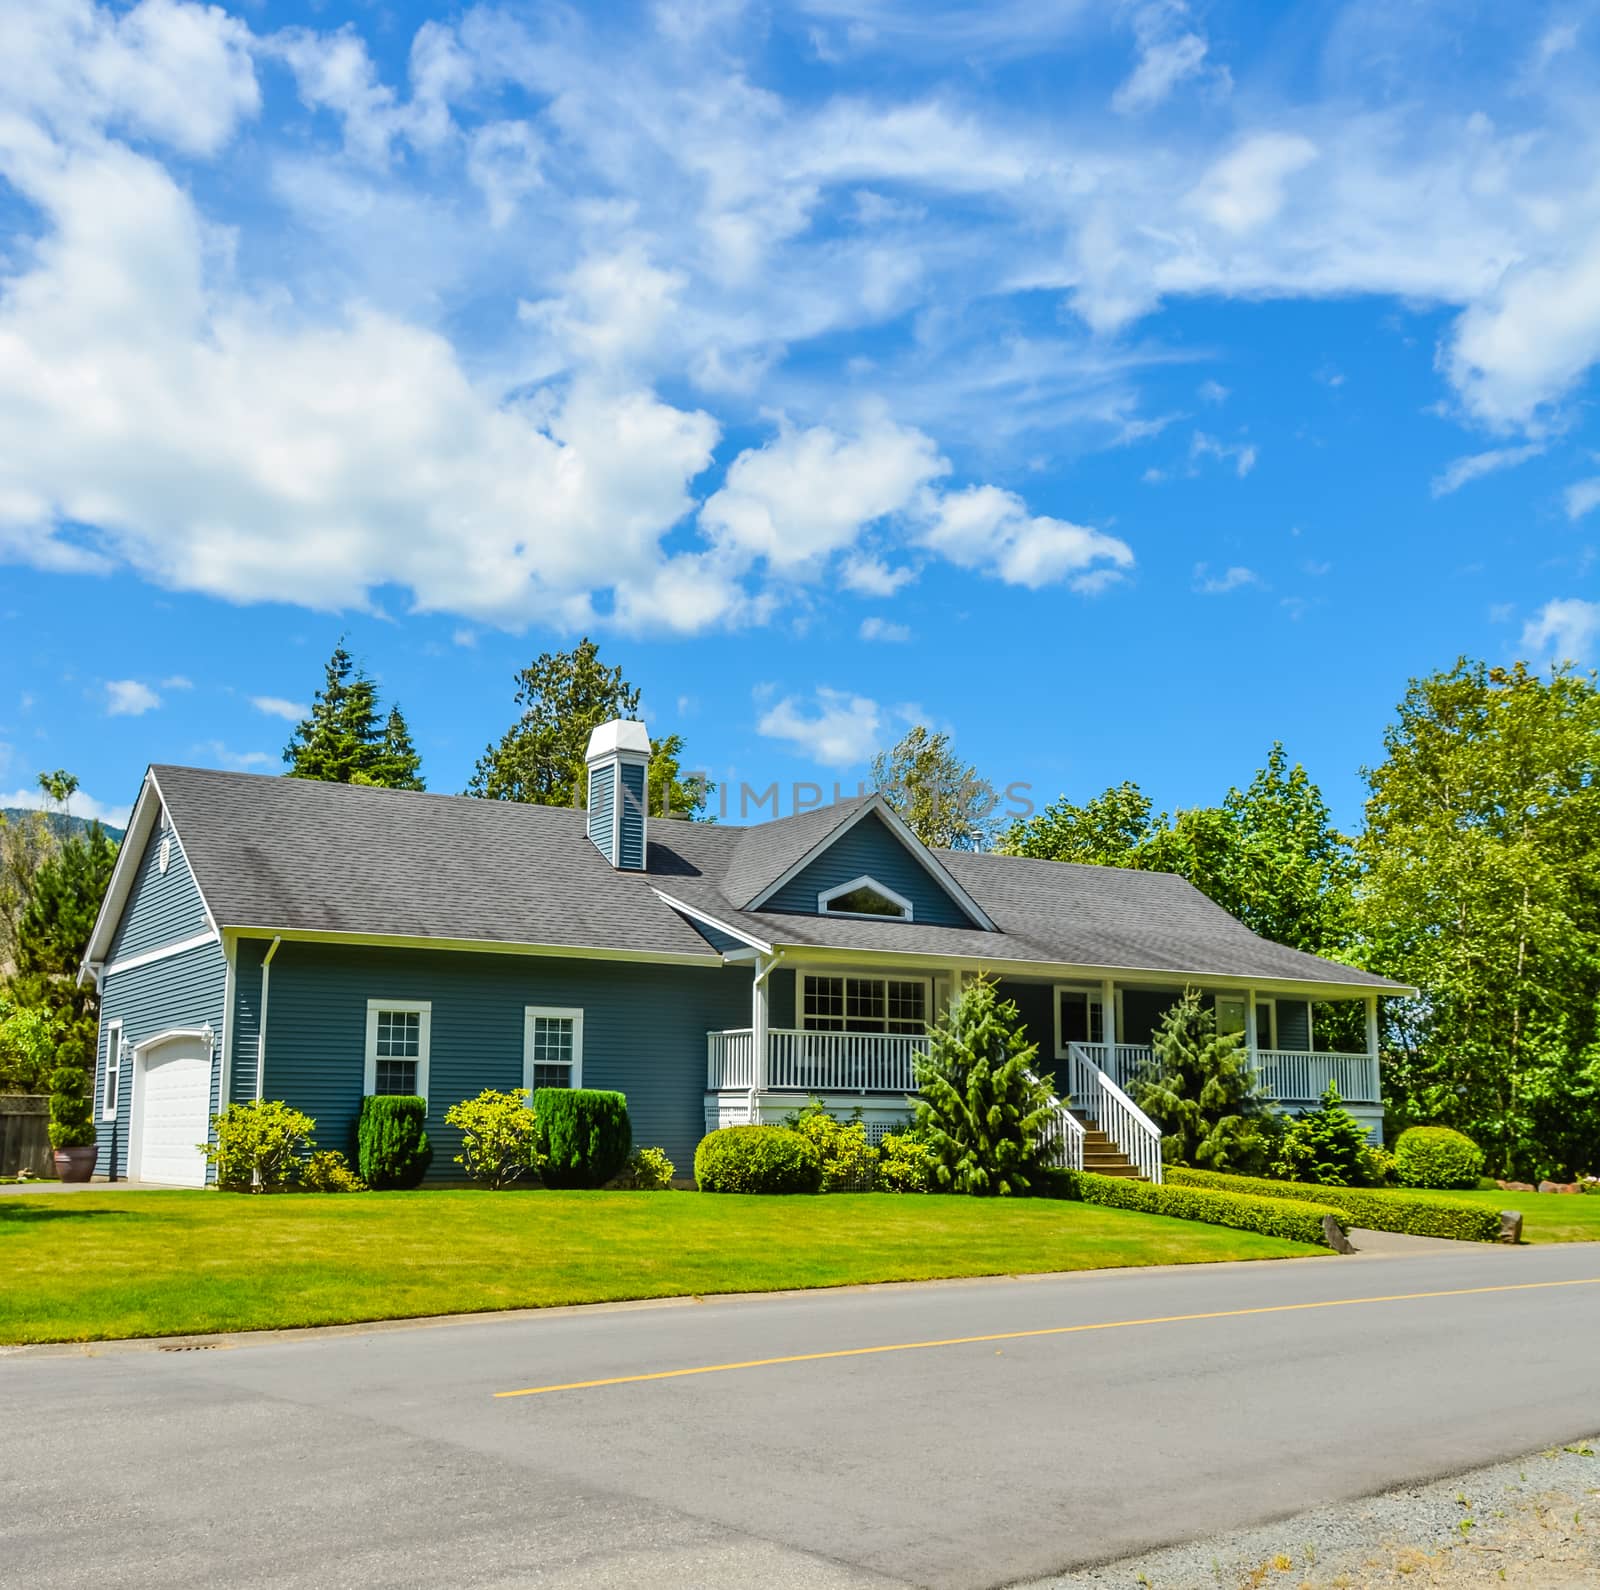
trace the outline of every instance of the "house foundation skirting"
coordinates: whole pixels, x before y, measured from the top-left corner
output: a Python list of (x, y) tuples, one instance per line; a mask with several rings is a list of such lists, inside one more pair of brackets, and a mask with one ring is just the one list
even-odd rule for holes
[[(819, 1098), (830, 1114), (849, 1122), (858, 1108), (870, 1142), (875, 1144), (887, 1133), (902, 1130), (912, 1119), (914, 1104), (907, 1096), (823, 1092), (819, 1093), (764, 1091), (755, 1098), (754, 1124), (782, 1125), (787, 1117), (803, 1109), (812, 1097)], [(749, 1089), (708, 1091), (705, 1100), (706, 1130), (752, 1124), (752, 1097)]]

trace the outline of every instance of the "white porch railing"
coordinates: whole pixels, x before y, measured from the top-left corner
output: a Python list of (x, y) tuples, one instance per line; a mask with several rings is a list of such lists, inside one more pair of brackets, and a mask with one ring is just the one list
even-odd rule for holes
[(771, 1090), (803, 1092), (916, 1093), (915, 1059), (928, 1050), (928, 1039), (923, 1035), (770, 1029), (766, 1086)]
[(1255, 1068), (1264, 1086), (1281, 1102), (1308, 1103), (1320, 1100), (1330, 1082), (1336, 1086), (1344, 1103), (1378, 1104), (1382, 1101), (1377, 1059), (1369, 1054), (1275, 1050), (1256, 1050), (1253, 1054)]
[(711, 1091), (749, 1089), (754, 1085), (754, 1047), (752, 1030), (708, 1031), (707, 1089)]
[(1080, 1171), (1084, 1169), (1085, 1128), (1059, 1099), (1051, 1095), (1051, 1115), (1041, 1134), (1041, 1142), (1048, 1165)]
[(1162, 1181), (1161, 1132), (1133, 1102), (1115, 1080), (1094, 1061), (1090, 1046), (1074, 1042), (1069, 1045), (1070, 1098), (1075, 1109), (1093, 1120), (1144, 1178), (1159, 1185)]
[[(1253, 1067), (1262, 1083), (1282, 1105), (1301, 1107), (1319, 1101), (1331, 1080), (1336, 1085), (1345, 1103), (1376, 1104), (1382, 1102), (1376, 1058), (1363, 1053), (1255, 1049), (1251, 1053)], [(1150, 1045), (1083, 1043), (1074, 1045), (1126, 1092), (1153, 1063), (1153, 1051)]]

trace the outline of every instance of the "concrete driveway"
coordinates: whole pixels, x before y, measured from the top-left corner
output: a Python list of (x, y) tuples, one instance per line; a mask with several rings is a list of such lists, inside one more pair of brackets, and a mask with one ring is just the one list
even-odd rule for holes
[(1600, 1247), (1460, 1248), (1453, 1253), (1231, 1265), (569, 1311), (486, 1322), (235, 1342), (202, 1351), (122, 1350), (0, 1357), (0, 1420), (8, 1443), (0, 1544), (6, 1582), (43, 1590), (97, 1581), (125, 1586), (841, 1586), (1013, 1584), (1152, 1546), (1258, 1523), (1585, 1435), (1600, 1426)]

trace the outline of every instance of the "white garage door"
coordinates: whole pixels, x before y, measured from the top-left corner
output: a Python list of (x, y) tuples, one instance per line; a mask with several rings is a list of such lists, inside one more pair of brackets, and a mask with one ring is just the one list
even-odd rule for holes
[(211, 1081), (210, 1047), (200, 1038), (178, 1038), (151, 1049), (143, 1059), (136, 1081), (135, 1109), (138, 1115), (134, 1130), (138, 1161), (132, 1173), (139, 1180), (186, 1186), (205, 1185), (205, 1163), (197, 1145), (206, 1139), (209, 1121)]

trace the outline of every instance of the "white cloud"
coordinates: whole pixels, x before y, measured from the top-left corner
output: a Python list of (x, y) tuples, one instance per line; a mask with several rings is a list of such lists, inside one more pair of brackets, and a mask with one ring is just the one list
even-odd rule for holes
[(1549, 600), (1524, 626), (1521, 643), (1533, 657), (1559, 662), (1586, 663), (1592, 658), (1600, 631), (1600, 603), (1573, 598)]
[(109, 715), (140, 716), (161, 706), (161, 697), (147, 685), (137, 680), (110, 680), (105, 685), (107, 701), (106, 710)]
[(1431, 492), (1435, 498), (1453, 493), (1463, 486), (1488, 474), (1517, 466), (1544, 452), (1543, 443), (1532, 443), (1521, 446), (1488, 450), (1456, 459), (1431, 481)]
[(1197, 430), (1193, 435), (1189, 451), (1190, 473), (1194, 473), (1200, 461), (1209, 457), (1225, 463), (1232, 462), (1237, 475), (1242, 479), (1252, 471), (1257, 461), (1257, 450), (1253, 444), (1241, 443), (1230, 444)]
[(879, 746), (884, 716), (878, 704), (871, 699), (825, 687), (818, 687), (809, 705), (792, 696), (782, 697), (760, 715), (757, 726), (760, 735), (786, 742), (823, 766), (842, 767), (864, 763)]
[(1134, 564), (1132, 549), (1124, 542), (1103, 532), (1046, 516), (1032, 516), (1020, 496), (993, 486), (978, 486), (947, 494), (939, 500), (931, 520), (920, 532), (921, 542), (959, 566), (983, 570), (1010, 584), (1036, 588), (1063, 580), (1087, 595), (1097, 592)]
[(306, 705), (280, 697), (266, 695), (250, 696), (251, 705), (264, 714), (280, 718), (291, 723), (297, 723), (305, 719), (309, 714), (309, 709)]
[(1564, 495), (1565, 509), (1569, 519), (1576, 520), (1585, 516), (1600, 504), (1600, 476), (1579, 480), (1568, 487)]
[(1134, 70), (1116, 89), (1111, 100), (1113, 109), (1124, 114), (1146, 110), (1165, 101), (1179, 84), (1202, 73), (1209, 47), (1205, 37), (1189, 25), (1188, 7), (1179, 0), (1157, 0), (1139, 6), (1133, 16), (1139, 55)]
[(1226, 401), (1230, 394), (1229, 389), (1213, 379), (1207, 379), (1198, 389), (1198, 396), (1205, 402), (1209, 404), (1218, 405)]
[(840, 582), (847, 588), (864, 595), (879, 597), (892, 597), (904, 586), (916, 580), (916, 570), (906, 566), (892, 567), (880, 559), (863, 552), (844, 558), (839, 571)]
[(197, 754), (207, 756), (216, 763), (224, 767), (240, 771), (264, 771), (282, 767), (282, 757), (263, 751), (250, 751), (240, 752), (230, 749), (225, 742), (215, 739), (204, 742), (196, 748)]
[[(241, 119), (254, 115), (260, 104), (248, 26), (216, 6), (169, 0), (146, 0), (121, 13), (80, 0), (27, 0), (4, 8), (5, 48), (0, 53), (0, 104), (16, 114), (33, 114), (59, 134), (77, 137), (103, 124), (165, 142), (190, 155), (205, 156), (221, 149)], [(15, 125), (5, 133), (5, 142), (19, 137)]]
[(1212, 165), (1189, 198), (1190, 205), (1215, 226), (1232, 235), (1253, 232), (1276, 217), (1284, 206), (1289, 180), (1317, 158), (1317, 145), (1299, 134), (1265, 133), (1249, 137)]
[(194, 688), (192, 679), (180, 674), (163, 678), (160, 682), (160, 688), (166, 690), (190, 690)]
[[(81, 790), (73, 794), (67, 804), (68, 812), (87, 821), (94, 820), (116, 828), (125, 828), (131, 815), (131, 805), (102, 802)], [(0, 793), (0, 809), (49, 810), (53, 804), (35, 787)]]
[(1234, 565), (1219, 574), (1212, 575), (1206, 562), (1196, 564), (1193, 572), (1194, 588), (1198, 593), (1208, 595), (1222, 595), (1247, 587), (1258, 586), (1262, 583), (1259, 575), (1253, 570), (1244, 566)]
[(875, 641), (899, 643), (908, 642), (913, 635), (908, 626), (874, 615), (863, 619), (859, 628), (859, 638), (865, 641)]
[(700, 521), (718, 546), (744, 558), (761, 558), (778, 571), (802, 568), (852, 545), (866, 527), (913, 504), (923, 487), (950, 469), (930, 439), (920, 432), (881, 419), (867, 423), (857, 436), (848, 438), (824, 426), (801, 430), (784, 425), (770, 444), (741, 453), (728, 468), (725, 484), (702, 507)]

